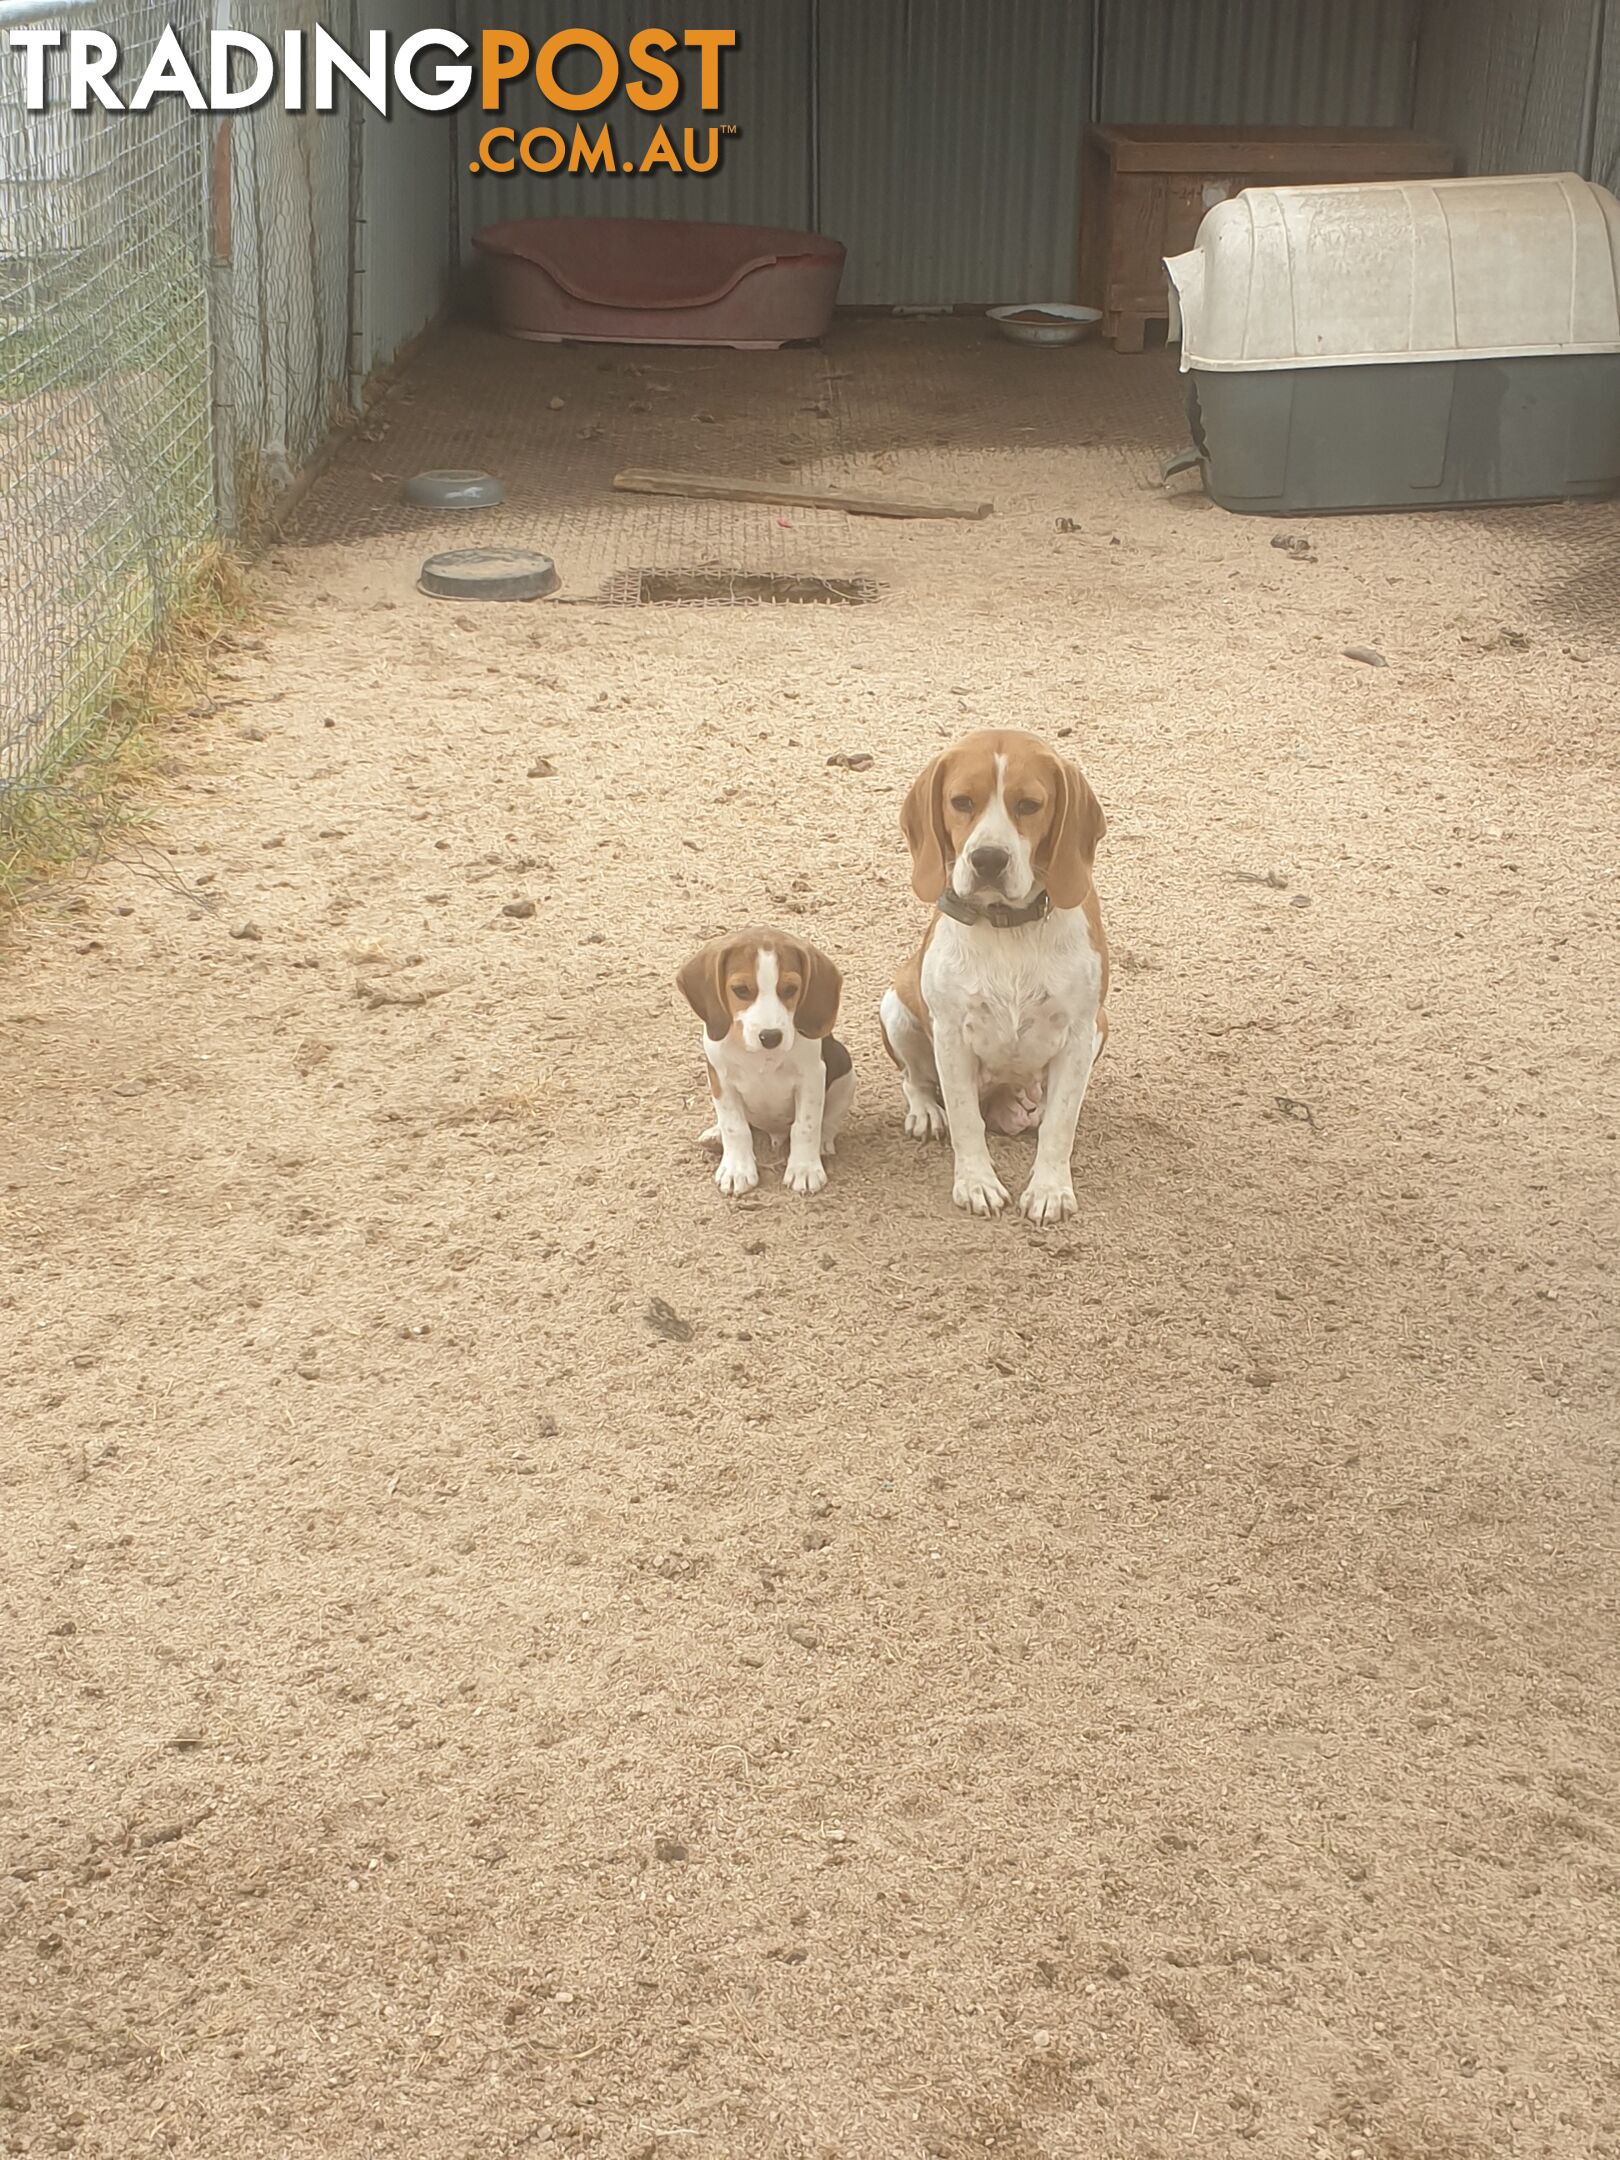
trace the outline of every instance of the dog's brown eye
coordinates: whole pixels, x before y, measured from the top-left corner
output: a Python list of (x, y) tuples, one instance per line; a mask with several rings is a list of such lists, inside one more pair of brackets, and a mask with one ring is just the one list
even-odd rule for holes
[(959, 795), (952, 798), (951, 806), (954, 811), (964, 814), (970, 813), (974, 806), (972, 796)]
[(1015, 807), (1015, 815), (1022, 817), (1032, 816), (1041, 808), (1041, 804), (1035, 800), (1026, 798), (1018, 802)]
[(784, 1002), (791, 1003), (796, 1001), (800, 993), (800, 983), (795, 979), (790, 977), (782, 981), (779, 985), (779, 995)]
[(746, 983), (734, 982), (731, 986), (731, 995), (740, 1003), (752, 1003), (755, 994), (752, 986)]

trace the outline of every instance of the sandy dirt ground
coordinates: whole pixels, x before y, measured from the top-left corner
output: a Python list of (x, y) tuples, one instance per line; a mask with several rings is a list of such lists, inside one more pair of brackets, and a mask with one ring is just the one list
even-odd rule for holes
[[(1176, 2160), (1193, 2152), (1285, 2160), (1562, 2160), (1620, 2153), (1620, 1632), (1616, 1476), (1616, 695), (1614, 620), (1556, 603), (1568, 556), (1548, 515), (1309, 524), (1310, 556), (1157, 481), (1145, 443), (1060, 447), (989, 426), (974, 393), (907, 444), (830, 455), (855, 485), (954, 477), (998, 499), (985, 525), (875, 529), (830, 515), (735, 513), (736, 560), (789, 551), (884, 583), (863, 609), (458, 608), (416, 594), (412, 531), (287, 545), (257, 570), (264, 611), (173, 748), (148, 847), (40, 899), (0, 950), (0, 2152), (116, 2160), (468, 2160), (571, 2151), (613, 2160)], [(960, 729), (1031, 724), (1080, 756), (1112, 820), (1097, 874), (1117, 959), (1110, 1045), (1078, 1137), (1079, 1221), (1050, 1233), (955, 1214), (943, 1157), (906, 1141), (874, 1005), (921, 925), (895, 823), (909, 777)], [(760, 916), (811, 933), (844, 963), (857, 1108), (825, 1194), (723, 1200), (710, 1181), (696, 1031), (671, 977), (703, 936)], [(813, 360), (907, 384), (906, 346), (855, 327)], [(593, 569), (640, 561), (652, 510), (608, 505), (590, 528)], [(573, 403), (616, 379), (567, 353), (544, 363)], [(394, 406), (348, 460), (385, 469)], [(1016, 1188), (1031, 1149), (997, 1145)]]

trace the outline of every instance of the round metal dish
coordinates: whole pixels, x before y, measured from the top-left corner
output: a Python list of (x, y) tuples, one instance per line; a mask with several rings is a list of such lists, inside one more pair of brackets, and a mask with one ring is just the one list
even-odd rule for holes
[(472, 601), (531, 601), (556, 591), (561, 582), (552, 559), (538, 552), (519, 549), (474, 549), (448, 551), (425, 560), (419, 578), (419, 589), (434, 596)]
[(1087, 337), (1101, 318), (1101, 310), (1065, 303), (1024, 303), (989, 310), (989, 318), (1003, 336), (1022, 344), (1040, 346), (1072, 345)]

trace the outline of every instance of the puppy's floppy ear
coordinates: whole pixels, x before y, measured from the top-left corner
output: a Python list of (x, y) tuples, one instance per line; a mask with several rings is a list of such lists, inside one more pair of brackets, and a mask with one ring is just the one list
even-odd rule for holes
[(837, 1017), (842, 988), (842, 976), (834, 963), (814, 945), (804, 942), (800, 947), (803, 963), (803, 984), (795, 1015), (795, 1024), (799, 1033), (814, 1038), (822, 1037), (829, 1033)]
[(943, 754), (932, 760), (912, 785), (901, 808), (901, 828), (912, 857), (912, 885), (919, 899), (936, 902), (946, 887), (951, 853), (943, 813), (944, 770), (946, 760)]
[(1081, 904), (1098, 846), (1107, 828), (1100, 804), (1077, 766), (1054, 755), (1056, 809), (1037, 863), (1053, 905), (1061, 909)]
[(725, 997), (724, 986), (731, 947), (727, 939), (717, 938), (704, 945), (681, 967), (676, 979), (680, 991), (703, 1022), (705, 1032), (712, 1041), (722, 1041), (729, 1032), (733, 1019)]

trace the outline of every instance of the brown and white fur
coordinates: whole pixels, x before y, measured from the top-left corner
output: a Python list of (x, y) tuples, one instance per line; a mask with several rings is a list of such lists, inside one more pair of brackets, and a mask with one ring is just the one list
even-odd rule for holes
[(680, 969), (677, 984), (704, 1024), (703, 1048), (715, 1110), (715, 1124), (701, 1138), (720, 1141), (722, 1153), (714, 1180), (724, 1194), (741, 1194), (758, 1186), (754, 1132), (790, 1142), (784, 1183), (791, 1191), (813, 1195), (828, 1182), (823, 1158), (832, 1156), (851, 1102), (854, 1080), (849, 1054), (831, 1033), (843, 987), (839, 971), (826, 955), (805, 940), (759, 929), (714, 938)]
[[(1014, 1133), (1038, 1124), (1034, 1169), (1019, 1206), (1036, 1225), (1056, 1224), (1077, 1211), (1070, 1167), (1076, 1128), (1094, 1064), (1106, 1037), (1107, 948), (1091, 871), (1106, 820), (1079, 769), (1029, 733), (989, 729), (969, 736), (931, 762), (911, 787), (901, 812), (916, 894), (934, 904), (948, 891), (979, 919), (967, 922), (936, 912), (922, 943), (881, 1001), (884, 1042), (902, 1071), (907, 1133), (924, 1140), (949, 1131), (955, 1158), (953, 1200), (976, 1215), (998, 1215), (1010, 1197), (991, 1161), (985, 1130)], [(1044, 892), (1050, 911), (1013, 927), (993, 927), (984, 912), (1038, 906)]]

